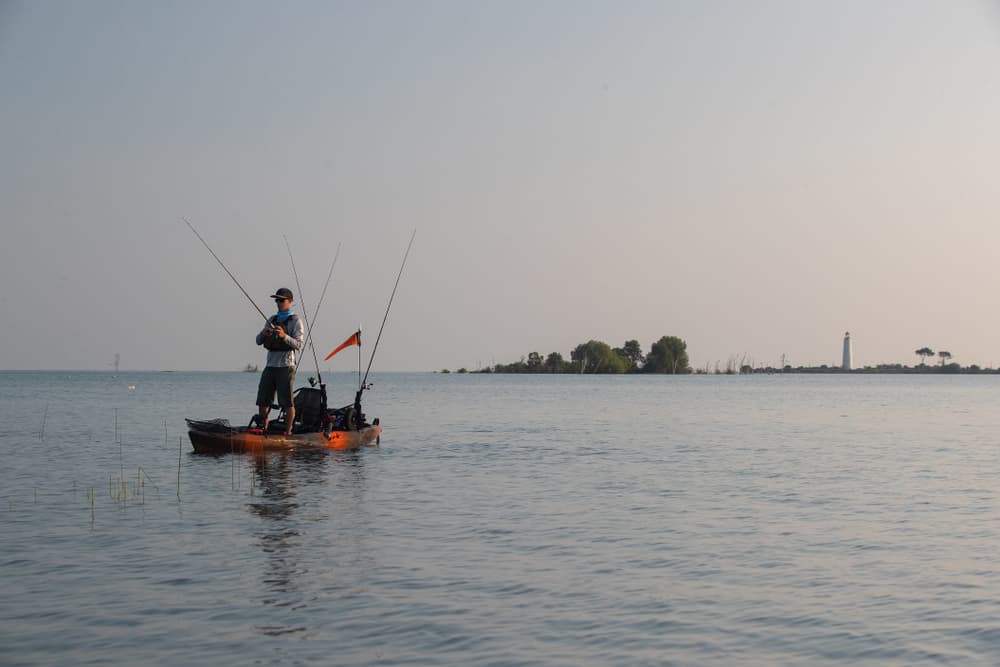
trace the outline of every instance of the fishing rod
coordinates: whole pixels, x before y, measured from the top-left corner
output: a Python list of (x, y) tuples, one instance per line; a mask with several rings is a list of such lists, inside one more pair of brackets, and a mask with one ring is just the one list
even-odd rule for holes
[(264, 319), (266, 322), (270, 320), (263, 312), (221, 260), (211, 248), (186, 217), (182, 217), (182, 219), (216, 260), (251, 303), (256, 310)]
[(360, 384), (355, 403), (357, 405), (359, 404), (361, 395), (365, 388), (365, 384), (385, 325), (393, 300), (415, 236), (416, 230), (414, 229), (408, 245), (387, 306), (383, 321), (376, 339), (364, 377)]
[[(299, 301), (302, 305), (303, 317), (307, 332), (310, 328), (309, 319), (307, 313), (307, 307), (305, 303), (304, 294), (302, 290), (289, 242), (286, 235), (282, 234), (284, 240), (287, 248), (299, 297)], [(303, 355), (298, 355), (295, 366), (295, 371), (297, 371)], [(318, 360), (316, 361), (317, 375), (320, 383), (322, 383), (320, 375)], [(304, 338), (303, 347), (309, 342)], [(315, 352), (313, 349), (313, 355), (315, 360)]]
[[(296, 267), (287, 236), (283, 235), (286, 245), (292, 266), (297, 288), (299, 292), (303, 310), (303, 316), (307, 330), (306, 332), (305, 343), (308, 344), (314, 357), (314, 361), (316, 365), (317, 377), (318, 382), (322, 386), (322, 381), (320, 367), (311, 336), (311, 332), (323, 301), (335, 266), (340, 253), (340, 244), (339, 244), (329, 271), (323, 291), (311, 322), (307, 315), (307, 310)], [(296, 371), (297, 371), (302, 359), (301, 354), (296, 361)]]
[[(309, 329), (307, 333), (307, 337), (313, 350), (314, 355), (315, 357), (315, 350), (312, 344), (311, 333), (313, 324), (314, 325), (325, 298), (326, 293), (336, 264), (339, 257), (341, 246), (339, 242), (337, 248), (337, 249), (332, 263), (320, 298), (315, 311), (312, 324), (309, 325)], [(319, 370), (318, 359), (317, 362), (317, 375), (319, 375)]]

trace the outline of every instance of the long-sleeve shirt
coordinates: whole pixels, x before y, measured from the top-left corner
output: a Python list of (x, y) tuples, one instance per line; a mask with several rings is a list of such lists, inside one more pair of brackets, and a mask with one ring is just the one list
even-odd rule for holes
[[(289, 350), (267, 350), (266, 367), (292, 367), (296, 366), (295, 357), (296, 351), (302, 349), (304, 345), (305, 332), (301, 317), (295, 316), (291, 321), (281, 325), (285, 332), (283, 339), (286, 344), (295, 349)], [(266, 338), (259, 332), (256, 337), (256, 344), (261, 346)]]

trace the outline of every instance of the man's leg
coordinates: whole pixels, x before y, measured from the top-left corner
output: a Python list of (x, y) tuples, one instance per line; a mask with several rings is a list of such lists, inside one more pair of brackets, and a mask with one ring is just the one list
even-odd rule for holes
[(269, 367), (265, 367), (260, 379), (257, 400), (261, 428), (266, 432), (268, 424), (268, 419), (271, 404), (274, 400), (275, 388), (273, 373)]
[(295, 417), (295, 411), (293, 397), (294, 373), (294, 368), (289, 367), (285, 369), (285, 373), (280, 377), (278, 393), (279, 402), (283, 407), (286, 417), (286, 426), (285, 435), (292, 435)]

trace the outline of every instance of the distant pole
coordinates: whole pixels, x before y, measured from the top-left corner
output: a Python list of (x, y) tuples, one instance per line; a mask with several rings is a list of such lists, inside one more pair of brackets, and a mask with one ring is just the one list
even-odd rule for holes
[(845, 335), (843, 343), (843, 351), (842, 366), (843, 370), (849, 371), (852, 370), (852, 346), (849, 332), (845, 332)]

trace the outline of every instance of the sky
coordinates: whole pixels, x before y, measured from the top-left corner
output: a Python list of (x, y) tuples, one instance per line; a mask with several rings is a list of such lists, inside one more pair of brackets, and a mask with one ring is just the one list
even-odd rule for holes
[[(1000, 365), (1000, 75), (1000, 3), (970, 0), (617, 2), (557, 1), (203, 2), (0, 0), (0, 306), (7, 314), (0, 369), (109, 369), (118, 353), (122, 370), (233, 370), (265, 361), (253, 339), (263, 319), (183, 222), (187, 217), (266, 314), (275, 288), (290, 287), (312, 324), (316, 352), (323, 356), (361, 325), (367, 361), (412, 231), (417, 233), (373, 364), (375, 371), (424, 371), (512, 362), (533, 351), (564, 354), (588, 339), (649, 344), (665, 335), (682, 337), (695, 368), (737, 357), (757, 365), (839, 363), (844, 332), (851, 331), (856, 365), (918, 362), (915, 349), (948, 350), (960, 364)], [(358, 357), (342, 352), (322, 369), (351, 370)], [(316, 309), (338, 245), (340, 252), (326, 298)], [(285, 237), (300, 279), (297, 287)]]

